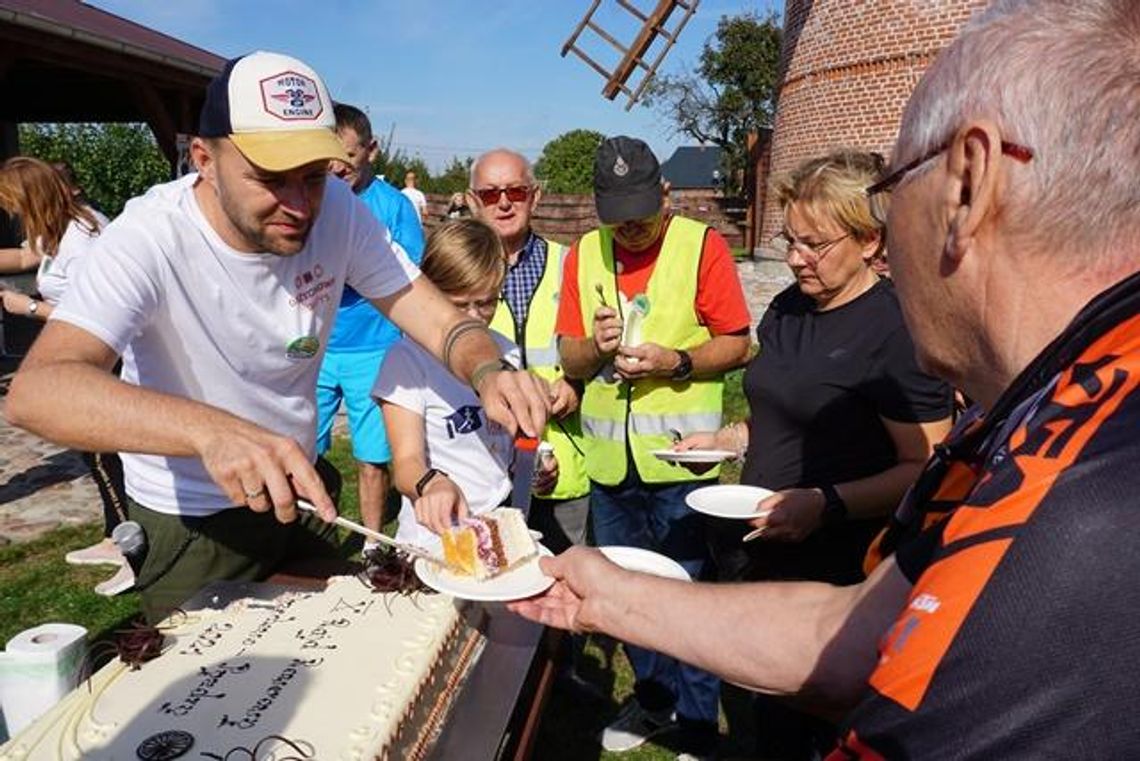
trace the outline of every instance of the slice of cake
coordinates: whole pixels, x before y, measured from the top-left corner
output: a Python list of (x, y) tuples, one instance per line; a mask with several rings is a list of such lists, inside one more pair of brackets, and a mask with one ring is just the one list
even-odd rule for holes
[(538, 548), (527, 526), (522, 512), (516, 508), (500, 507), (481, 515), (468, 517), (441, 537), (445, 560), (452, 569), (479, 579), (490, 578), (513, 568), (538, 554)]

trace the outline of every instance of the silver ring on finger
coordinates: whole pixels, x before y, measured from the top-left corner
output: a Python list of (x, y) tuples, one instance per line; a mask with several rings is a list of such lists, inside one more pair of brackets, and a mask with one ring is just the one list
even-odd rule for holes
[(255, 491), (250, 492), (250, 491), (245, 492), (245, 496), (248, 502), (266, 494), (266, 490), (264, 485)]

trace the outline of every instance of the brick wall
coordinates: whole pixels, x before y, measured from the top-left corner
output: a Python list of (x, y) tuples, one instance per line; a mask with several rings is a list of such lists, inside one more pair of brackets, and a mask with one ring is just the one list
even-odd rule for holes
[[(571, 243), (598, 226), (593, 195), (544, 194), (532, 219), (532, 225), (539, 234), (564, 243)], [(675, 213), (705, 222), (719, 230), (731, 246), (740, 247), (744, 245), (744, 220), (747, 210), (743, 201), (718, 195), (713, 190), (681, 190), (670, 192), (670, 200)], [(428, 203), (425, 230), (433, 229), (445, 218), (450, 196), (427, 193)]]
[[(951, 41), (962, 24), (989, 0), (786, 0), (782, 64), (783, 74), (770, 159), (771, 172), (788, 170), (803, 161), (840, 147), (879, 151), (888, 157), (897, 135), (898, 122), (911, 91), (937, 53)], [(760, 209), (761, 231), (758, 243), (761, 250), (782, 225), (778, 204), (768, 198)]]

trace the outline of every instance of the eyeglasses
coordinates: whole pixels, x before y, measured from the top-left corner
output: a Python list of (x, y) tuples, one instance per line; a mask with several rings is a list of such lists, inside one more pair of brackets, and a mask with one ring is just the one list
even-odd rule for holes
[(510, 203), (519, 203), (527, 200), (531, 195), (532, 187), (523, 185), (525, 186), (514, 186), (493, 188), (477, 189), (472, 190), (475, 194), (485, 206), (490, 206), (498, 204), (501, 194), (506, 194), (507, 198)]
[[(870, 211), (873, 219), (885, 227), (889, 208), (889, 194), (902, 180), (906, 175), (940, 154), (949, 148), (951, 142), (947, 141), (926, 154), (904, 165), (891, 173), (882, 180), (867, 187), (865, 193), (869, 200)], [(1000, 144), (1002, 154), (1006, 155), (1022, 163), (1028, 163), (1034, 158), (1034, 152), (1031, 148), (1003, 140)]]
[(828, 241), (812, 244), (794, 238), (785, 231), (778, 234), (772, 239), (775, 244), (782, 245), (785, 249), (785, 258), (787, 258), (793, 250), (798, 251), (805, 261), (811, 266), (816, 266), (837, 244), (852, 236), (848, 233)]

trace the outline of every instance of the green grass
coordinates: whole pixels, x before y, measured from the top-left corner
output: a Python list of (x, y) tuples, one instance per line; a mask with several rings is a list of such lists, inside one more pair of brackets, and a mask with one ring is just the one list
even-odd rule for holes
[[(100, 526), (94, 525), (60, 528), (32, 542), (0, 546), (0, 642), (4, 642), (22, 630), (49, 621), (71, 622), (87, 627), (92, 642), (109, 641), (115, 631), (127, 625), (139, 615), (138, 595), (129, 593), (108, 599), (94, 594), (93, 586), (113, 574), (111, 566), (75, 567), (64, 563), (65, 552), (92, 544), (101, 537)], [(578, 670), (605, 696), (603, 700), (593, 700), (557, 688), (550, 698), (539, 733), (535, 757), (544, 761), (585, 761), (593, 758), (608, 761), (661, 761), (674, 758), (676, 751), (667, 748), (668, 735), (660, 743), (652, 742), (636, 750), (620, 754), (603, 753), (594, 738), (615, 715), (621, 702), (632, 693), (633, 675), (623, 654), (608, 638), (590, 638)], [(344, 477), (339, 511), (348, 518), (359, 520), (355, 464), (348, 439), (337, 438), (328, 457)], [(740, 384), (741, 371), (734, 371), (726, 382), (725, 421), (734, 421), (746, 417), (747, 411)], [(398, 498), (389, 503), (387, 531), (392, 532), (399, 503)], [(735, 482), (739, 475), (738, 465), (727, 465), (721, 481)], [(359, 551), (360, 541), (345, 537), (344, 550), (346, 557)]]
[(0, 549), (0, 641), (4, 642), (22, 630), (46, 622), (68, 622), (80, 624), (88, 629), (95, 642), (121, 626), (138, 613), (137, 596), (129, 594), (110, 599), (94, 594), (93, 586), (112, 575), (116, 569), (110, 566), (69, 566), (64, 561), (64, 554), (68, 551), (85, 547), (99, 540), (102, 536), (99, 525), (60, 528), (32, 542), (8, 545)]

